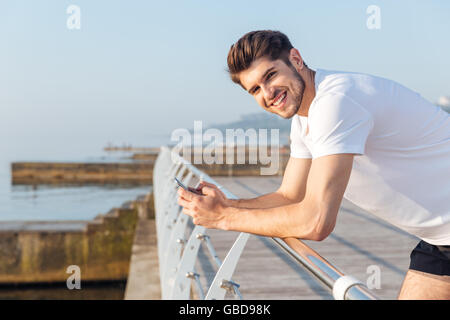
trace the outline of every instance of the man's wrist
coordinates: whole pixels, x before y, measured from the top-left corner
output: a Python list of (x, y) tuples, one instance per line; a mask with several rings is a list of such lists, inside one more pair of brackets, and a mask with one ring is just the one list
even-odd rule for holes
[(232, 230), (233, 223), (235, 214), (236, 208), (232, 206), (225, 205), (222, 209), (223, 221), (222, 225), (220, 229), (226, 230), (227, 231)]
[(235, 199), (226, 199), (225, 202), (225, 206), (228, 207), (236, 207), (238, 203), (239, 200)]

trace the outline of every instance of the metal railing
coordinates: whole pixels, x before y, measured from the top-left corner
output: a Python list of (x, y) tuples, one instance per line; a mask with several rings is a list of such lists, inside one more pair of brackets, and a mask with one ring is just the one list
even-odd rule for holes
[[(190, 185), (193, 179), (205, 181), (216, 184), (229, 199), (238, 199), (230, 192), (221, 186), (206, 174), (199, 170), (183, 158), (166, 147), (162, 147), (155, 164), (153, 181), (154, 187), (155, 211), (158, 245), (162, 299), (190, 299), (192, 280), (199, 299), (211, 299), (220, 300), (224, 299), (227, 292), (234, 294), (237, 298), (242, 299), (238, 284), (232, 281), (232, 277), (243, 250), (249, 237), (249, 233), (240, 233), (223, 261), (218, 257), (205, 228), (201, 226), (196, 225), (185, 240), (189, 216), (181, 213), (182, 209), (177, 203), (177, 193), (178, 186), (172, 178), (176, 177), (186, 185)], [(280, 239), (272, 237), (272, 240), (330, 290), (336, 300), (376, 300), (376, 296), (370, 292), (364, 284), (353, 277), (343, 273), (300, 240), (293, 238)], [(194, 269), (201, 243), (206, 245), (207, 250), (219, 269), (205, 294), (200, 281), (200, 276)]]

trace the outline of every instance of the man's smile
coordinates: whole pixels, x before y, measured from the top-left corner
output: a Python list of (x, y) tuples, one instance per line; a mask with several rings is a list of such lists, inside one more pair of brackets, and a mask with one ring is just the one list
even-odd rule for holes
[(281, 109), (284, 105), (287, 99), (287, 93), (286, 91), (282, 91), (281, 93), (277, 95), (277, 96), (274, 100), (274, 101), (271, 105), (271, 107), (278, 108), (276, 109)]

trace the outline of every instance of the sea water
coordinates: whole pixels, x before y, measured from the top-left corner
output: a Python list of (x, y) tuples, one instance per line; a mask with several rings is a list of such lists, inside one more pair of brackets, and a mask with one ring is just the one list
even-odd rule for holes
[[(137, 196), (148, 193), (151, 187), (147, 185), (134, 186), (130, 185), (83, 185), (79, 186), (47, 185), (11, 185), (11, 163), (16, 161), (81, 162), (129, 162), (132, 154), (125, 152), (104, 152), (103, 147), (107, 145), (84, 143), (71, 150), (56, 147), (46, 148), (44, 144), (36, 146), (23, 141), (15, 141), (1, 150), (0, 155), (0, 221), (23, 220), (87, 220), (92, 219), (100, 213), (107, 213), (112, 207), (120, 207), (124, 202), (135, 200)], [(164, 138), (149, 139), (149, 144), (138, 146), (155, 147), (167, 143)]]

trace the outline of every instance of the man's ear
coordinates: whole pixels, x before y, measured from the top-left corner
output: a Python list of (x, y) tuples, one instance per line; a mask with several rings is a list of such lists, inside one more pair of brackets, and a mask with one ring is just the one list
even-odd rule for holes
[(302, 58), (299, 52), (296, 48), (292, 48), (290, 51), (289, 55), (289, 59), (291, 63), (298, 71), (303, 69), (304, 67), (304, 63)]

